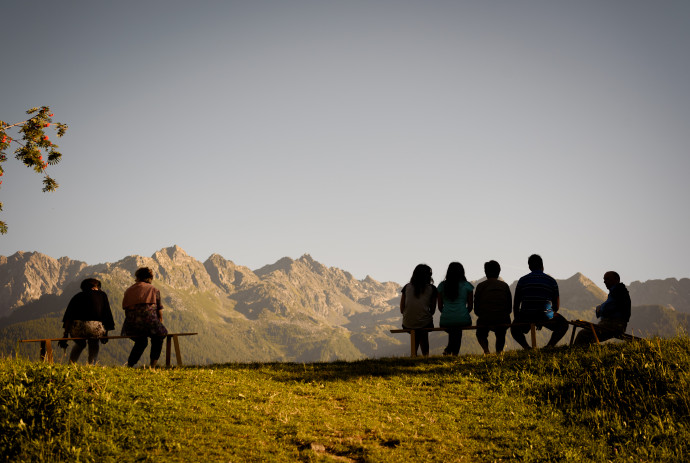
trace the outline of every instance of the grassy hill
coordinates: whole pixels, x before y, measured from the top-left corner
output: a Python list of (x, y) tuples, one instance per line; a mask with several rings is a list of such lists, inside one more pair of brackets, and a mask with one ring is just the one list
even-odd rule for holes
[(561, 348), (531, 352), (509, 352), (504, 355), (389, 359), (307, 364), (293, 363), (229, 364), (154, 370), (43, 364), (7, 358), (0, 360), (0, 411), (0, 453), (11, 461), (455, 461), (687, 461), (690, 456), (690, 337), (680, 337), (577, 349)]

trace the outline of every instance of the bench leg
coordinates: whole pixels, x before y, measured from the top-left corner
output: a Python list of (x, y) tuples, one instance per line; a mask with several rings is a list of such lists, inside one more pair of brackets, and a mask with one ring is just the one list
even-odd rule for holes
[(413, 329), (410, 333), (411, 347), (411, 357), (416, 357), (417, 355), (416, 342), (416, 333)]
[(167, 336), (166, 339), (166, 367), (170, 367), (171, 361), (171, 336)]
[(572, 346), (574, 342), (577, 326), (573, 325), (572, 333), (571, 335), (570, 344), (568, 345)]
[(600, 342), (596, 331), (594, 327), (594, 324), (590, 324), (590, 327), (592, 331), (595, 341), (596, 339), (597, 344), (600, 344)]
[(536, 332), (536, 328), (535, 324), (531, 324), (530, 326), (531, 338), (532, 344), (532, 348), (535, 349), (537, 348)]
[(178, 336), (174, 335), (173, 338), (173, 342), (178, 366), (182, 366), (183, 364), (179, 345)]
[(41, 341), (40, 356), (41, 360), (49, 363), (53, 363), (53, 353), (52, 344), (50, 340)]

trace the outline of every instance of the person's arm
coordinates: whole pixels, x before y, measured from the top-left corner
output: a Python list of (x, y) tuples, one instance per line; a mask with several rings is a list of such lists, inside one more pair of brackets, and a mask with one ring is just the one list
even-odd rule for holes
[(114, 319), (113, 318), (111, 309), (107, 295), (104, 291), (103, 293), (104, 311), (103, 315), (103, 322), (104, 326), (107, 331), (111, 331), (115, 329)]
[(506, 314), (510, 315), (510, 314), (512, 310), (512, 295), (509, 286), (506, 285), (505, 294), (505, 301), (504, 310)]
[(513, 304), (513, 313), (514, 321), (518, 316), (519, 310), (522, 298), (520, 285), (518, 283), (518, 286), (516, 287)]
[(65, 320), (63, 323), (64, 332), (63, 335), (64, 338), (70, 337), (70, 334), (72, 326), (72, 320)]
[(405, 291), (403, 287), (400, 304), (400, 310), (401, 314), (404, 314), (406, 298)]
[(439, 312), (443, 313), (443, 298), (441, 293), (439, 292), (438, 291), (437, 299), (437, 303)]
[(156, 294), (157, 314), (159, 322), (163, 322), (162, 312), (163, 308), (161, 301), (160, 291), (156, 290)]
[[(435, 313), (438, 301), (438, 298), (440, 294), (437, 289), (437, 288), (432, 286), (433, 288), (432, 294), (430, 302), (430, 314), (432, 315)], [(442, 301), (441, 304), (442, 306)]]
[(467, 295), (467, 304), (468, 312), (472, 312), (474, 306), (473, 297), (473, 291), (469, 291)]
[(555, 314), (558, 311), (560, 307), (560, 297), (558, 296), (556, 296), (555, 301), (552, 301), (552, 308)]

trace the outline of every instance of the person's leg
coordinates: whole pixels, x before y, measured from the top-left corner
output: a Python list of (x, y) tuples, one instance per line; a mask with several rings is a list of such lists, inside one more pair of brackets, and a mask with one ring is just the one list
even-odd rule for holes
[[(496, 352), (499, 353), (503, 351), (505, 344), (505, 340), (507, 331), (507, 327), (497, 327), (493, 329), (495, 336)], [(487, 342), (488, 345), (488, 339)]]
[(71, 350), (70, 355), (70, 363), (75, 363), (77, 362), (82, 351), (83, 351), (87, 344), (86, 340), (74, 340), (74, 345)]
[(98, 356), (100, 345), (100, 341), (97, 339), (88, 339), (88, 364), (95, 364)]
[(421, 348), (421, 352), (424, 357), (429, 357), (429, 342), (428, 331), (424, 330), (416, 330), (416, 337), (417, 345)]
[(489, 354), (489, 343), (488, 338), (489, 328), (485, 327), (478, 327), (476, 331), (476, 337), (479, 344), (482, 348), (485, 354)]
[(148, 344), (148, 337), (138, 337), (130, 339), (134, 340), (134, 345), (128, 359), (127, 365), (130, 367), (134, 367), (137, 363), (141, 357)]
[(155, 367), (161, 354), (163, 343), (166, 337), (152, 337), (151, 340), (150, 363), (150, 367)]
[(559, 313), (555, 313), (553, 318), (543, 326), (552, 331), (552, 335), (546, 347), (554, 347), (566, 334), (568, 330), (569, 325), (566, 319)]
[(443, 352), (443, 355), (458, 355), (454, 353), (458, 342), (457, 339), (457, 329), (453, 328), (448, 328), (446, 331), (448, 335), (448, 340), (447, 345)]
[(463, 331), (460, 329), (455, 329), (453, 335), (453, 343), (451, 352), (451, 355), (457, 356), (459, 353), (461, 347)]
[[(529, 350), (533, 348), (528, 344), (526, 340), (525, 335), (530, 329), (530, 325), (519, 325), (517, 326), (511, 326), (511, 334), (514, 339), (524, 350)], [(520, 321), (516, 319), (515, 323), (520, 323)]]
[(580, 328), (574, 340), (574, 345), (581, 346), (592, 344), (596, 342), (593, 334), (590, 328)]

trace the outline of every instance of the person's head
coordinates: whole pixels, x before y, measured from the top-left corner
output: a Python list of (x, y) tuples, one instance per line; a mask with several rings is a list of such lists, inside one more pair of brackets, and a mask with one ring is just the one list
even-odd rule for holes
[(609, 271), (604, 274), (603, 280), (604, 278), (604, 283), (607, 289), (609, 289), (620, 282), (620, 277), (618, 273), (614, 271)]
[(484, 264), (484, 268), (485, 274), (487, 279), (492, 278), (498, 278), (500, 274), (501, 268), (499, 263), (495, 260), (491, 260)]
[(428, 265), (424, 264), (420, 264), (415, 267), (410, 282), (413, 286), (420, 285), (427, 285), (433, 283), (432, 273), (432, 269)]
[(460, 262), (451, 262), (448, 267), (443, 290), (443, 298), (449, 301), (454, 301), (459, 297), (460, 291), (460, 283), (467, 281), (464, 268)]
[(87, 291), (97, 289), (98, 291), (101, 287), (101, 282), (98, 280), (94, 278), (87, 278), (81, 282), (80, 287), (82, 291)]
[(459, 282), (466, 281), (465, 270), (462, 264), (458, 262), (451, 262), (448, 267), (445, 280), (455, 283)]
[(543, 261), (541, 257), (542, 256), (540, 256), (536, 254), (532, 254), (528, 259), (528, 266), (531, 271), (543, 271), (544, 269)]
[(137, 282), (142, 282), (151, 283), (153, 279), (153, 273), (151, 269), (147, 267), (138, 268), (134, 275)]

